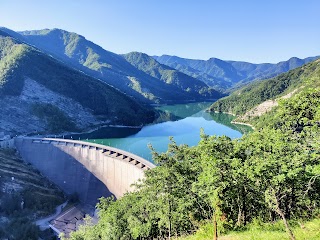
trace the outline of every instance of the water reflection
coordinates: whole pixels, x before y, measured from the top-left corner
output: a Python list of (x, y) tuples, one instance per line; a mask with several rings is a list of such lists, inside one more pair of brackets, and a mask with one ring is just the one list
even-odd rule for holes
[(141, 129), (124, 127), (120, 128), (112, 127), (102, 128), (89, 134), (76, 135), (72, 135), (72, 139), (89, 139), (89, 141), (119, 148), (133, 153), (151, 161), (152, 161), (151, 152), (147, 145), (150, 144), (159, 152), (165, 152), (169, 143), (169, 137), (173, 136), (177, 144), (186, 144), (192, 146), (196, 145), (200, 139), (200, 130), (202, 127), (207, 135), (225, 135), (233, 138), (237, 138), (241, 137), (243, 133), (247, 132), (251, 129), (246, 126), (230, 124), (234, 117), (230, 115), (219, 113), (209, 113), (204, 110), (209, 107), (211, 103), (192, 103), (190, 104), (170, 105), (158, 107), (158, 109), (169, 115), (174, 116), (174, 121), (167, 121), (146, 126)]

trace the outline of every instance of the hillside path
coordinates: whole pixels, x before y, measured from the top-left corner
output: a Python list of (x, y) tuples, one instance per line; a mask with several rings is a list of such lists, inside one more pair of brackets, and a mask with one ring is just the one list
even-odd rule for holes
[(55, 210), (55, 213), (51, 215), (44, 218), (40, 219), (36, 221), (35, 222), (36, 225), (42, 230), (48, 229), (49, 227), (49, 222), (54, 219), (61, 213), (63, 208), (67, 205), (68, 201), (67, 201), (62, 204), (57, 206)]

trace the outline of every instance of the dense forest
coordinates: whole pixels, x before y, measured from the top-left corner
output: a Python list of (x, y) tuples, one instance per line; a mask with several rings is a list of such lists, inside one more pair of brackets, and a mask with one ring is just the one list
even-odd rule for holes
[(240, 231), (253, 222), (270, 223), (281, 221), (290, 239), (295, 239), (291, 224), (295, 222), (299, 222), (319, 216), (320, 210), (320, 153), (319, 149), (320, 131), (320, 88), (304, 88), (300, 93), (288, 99), (281, 100), (279, 106), (256, 121), (256, 130), (245, 135), (240, 139), (233, 140), (225, 136), (208, 136), (201, 131), (201, 140), (197, 146), (176, 145), (173, 139), (166, 153), (153, 152), (153, 157), (158, 166), (154, 169), (146, 172), (146, 178), (135, 186), (137, 191), (130, 193), (114, 202), (112, 198), (102, 198), (97, 206), (99, 210), (100, 219), (97, 225), (91, 225), (89, 219), (87, 225), (82, 226), (79, 231), (73, 233), (70, 239), (146, 239), (178, 237), (192, 234), (205, 224), (213, 225), (215, 236), (236, 230)]

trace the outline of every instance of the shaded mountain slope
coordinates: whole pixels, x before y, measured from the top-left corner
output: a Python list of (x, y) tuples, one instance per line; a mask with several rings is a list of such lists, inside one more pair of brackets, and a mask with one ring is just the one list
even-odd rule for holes
[(138, 52), (133, 52), (122, 55), (127, 61), (140, 70), (151, 76), (160, 80), (175, 87), (176, 87), (185, 92), (187, 92), (191, 95), (197, 96), (198, 99), (204, 96), (210, 98), (216, 98), (221, 96), (221, 94), (213, 89), (209, 89), (207, 85), (203, 82), (178, 71), (175, 69), (159, 63), (151, 57), (146, 54)]
[(146, 107), (142, 106), (129, 97), (103, 82), (82, 73), (67, 66), (62, 63), (30, 46), (8, 36), (6, 33), (0, 32), (0, 96), (1, 106), (0, 131), (12, 133), (49, 132), (54, 132), (76, 130), (81, 130), (96, 125), (108, 123), (131, 125), (140, 125), (154, 120), (154, 112)]

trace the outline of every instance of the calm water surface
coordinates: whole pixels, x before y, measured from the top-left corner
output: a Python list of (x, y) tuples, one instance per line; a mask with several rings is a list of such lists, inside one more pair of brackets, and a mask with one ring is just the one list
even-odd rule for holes
[(205, 112), (205, 109), (210, 106), (211, 103), (191, 103), (189, 104), (170, 105), (159, 107), (157, 108), (167, 113), (163, 115), (170, 116), (171, 119), (179, 119), (174, 121), (167, 121), (146, 126), (140, 129), (123, 127), (120, 128), (114, 127), (103, 128), (89, 134), (75, 135), (71, 136), (75, 139), (87, 139), (88, 141), (111, 146), (131, 152), (144, 158), (152, 161), (151, 152), (147, 145), (151, 144), (157, 152), (163, 152), (167, 150), (170, 135), (173, 137), (177, 144), (188, 144), (190, 147), (196, 145), (200, 139), (200, 130), (202, 127), (207, 135), (225, 135), (233, 138), (237, 138), (241, 137), (243, 132), (247, 132), (250, 128), (243, 126), (231, 124), (232, 116), (224, 114), (210, 113)]

